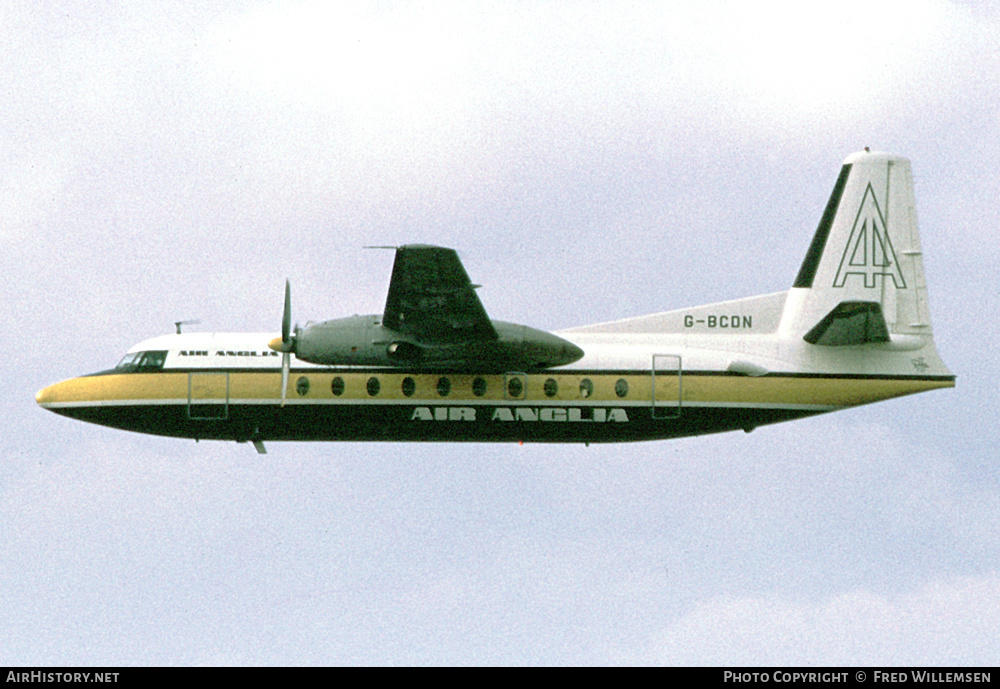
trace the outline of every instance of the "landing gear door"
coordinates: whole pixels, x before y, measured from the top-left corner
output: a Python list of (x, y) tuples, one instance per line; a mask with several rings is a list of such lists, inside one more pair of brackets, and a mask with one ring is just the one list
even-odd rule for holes
[(229, 372), (190, 372), (188, 382), (188, 418), (196, 420), (224, 420), (228, 418), (229, 384)]
[(667, 419), (679, 418), (681, 411), (682, 389), (682, 372), (681, 359), (680, 355), (654, 354), (652, 358), (652, 418)]

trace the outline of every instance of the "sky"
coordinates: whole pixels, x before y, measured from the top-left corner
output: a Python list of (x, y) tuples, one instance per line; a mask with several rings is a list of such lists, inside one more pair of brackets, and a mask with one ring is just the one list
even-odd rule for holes
[[(0, 256), (5, 353), (0, 462), (0, 665), (279, 665), (288, 664), (993, 665), (1000, 652), (1000, 485), (997, 371), (1000, 366), (1000, 211), (1000, 6), (996, 2), (847, 0), (821, 8), (798, 2), (369, 3), (301, 2), (14, 2), (0, 4)], [(52, 382), (111, 367), (131, 345), (191, 318), (214, 331), (279, 331), (284, 279), (292, 281), (294, 318), (300, 322), (382, 311), (393, 255), (362, 247), (420, 242), (456, 247), (490, 316), (549, 330), (789, 289), (845, 157), (867, 145), (911, 158), (936, 344), (958, 387), (756, 430), (678, 440), (617, 445), (270, 443), (265, 457), (246, 445), (156, 438), (71, 421), (37, 408), (33, 393)]]

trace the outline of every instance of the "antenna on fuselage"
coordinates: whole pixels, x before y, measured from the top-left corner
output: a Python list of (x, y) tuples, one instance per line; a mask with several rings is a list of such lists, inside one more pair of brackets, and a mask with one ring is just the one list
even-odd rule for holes
[(176, 334), (182, 334), (182, 326), (190, 324), (199, 324), (202, 322), (196, 319), (194, 320), (185, 320), (174, 322), (176, 329)]

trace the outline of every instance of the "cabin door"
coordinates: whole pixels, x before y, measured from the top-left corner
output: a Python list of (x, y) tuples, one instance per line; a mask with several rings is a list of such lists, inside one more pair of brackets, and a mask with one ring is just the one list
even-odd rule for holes
[(229, 372), (190, 372), (188, 379), (188, 418), (196, 420), (223, 420), (228, 418), (229, 384)]
[(671, 419), (679, 417), (681, 412), (682, 388), (682, 374), (681, 359), (680, 355), (654, 354), (652, 358), (652, 418)]

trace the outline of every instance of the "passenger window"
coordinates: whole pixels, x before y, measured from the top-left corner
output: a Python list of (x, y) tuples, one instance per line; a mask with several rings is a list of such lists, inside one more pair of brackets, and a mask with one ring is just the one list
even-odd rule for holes
[(548, 397), (553, 398), (558, 392), (558, 384), (554, 379), (550, 378), (545, 381), (543, 388), (544, 394)]
[(442, 377), (438, 379), (437, 388), (438, 395), (443, 397), (448, 395), (450, 393), (451, 385), (450, 380), (446, 377)]
[(296, 392), (301, 396), (305, 396), (309, 391), (310, 383), (308, 378), (304, 376), (301, 377), (296, 380)]
[(368, 379), (367, 384), (367, 391), (369, 395), (373, 397), (379, 394), (380, 388), (380, 382), (378, 378), (373, 376)]
[(619, 398), (623, 398), (627, 396), (628, 392), (628, 385), (627, 381), (623, 379), (619, 379), (616, 383), (615, 388), (615, 393)]
[(486, 393), (487, 389), (487, 384), (485, 380), (481, 377), (476, 377), (473, 381), (472, 386), (472, 390), (474, 395), (478, 397), (482, 397)]
[(519, 399), (522, 395), (524, 388), (522, 380), (517, 377), (512, 377), (508, 382), (508, 393), (511, 398), (515, 399)]
[(344, 393), (345, 387), (344, 379), (338, 376), (332, 379), (331, 384), (331, 390), (332, 394), (339, 397)]
[(411, 397), (415, 393), (416, 387), (415, 380), (411, 377), (405, 377), (402, 382), (402, 386), (401, 386), (403, 394), (407, 397)]
[(580, 396), (584, 398), (589, 398), (593, 393), (593, 384), (591, 380), (587, 378), (581, 380), (579, 388), (580, 390)]

